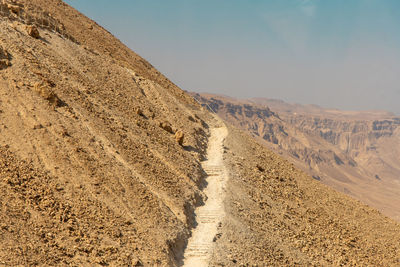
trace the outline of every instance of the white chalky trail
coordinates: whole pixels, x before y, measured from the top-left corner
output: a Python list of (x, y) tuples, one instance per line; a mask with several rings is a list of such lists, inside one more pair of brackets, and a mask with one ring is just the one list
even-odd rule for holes
[(218, 126), (211, 129), (211, 135), (207, 152), (207, 159), (201, 164), (208, 176), (206, 180), (208, 184), (204, 191), (207, 197), (207, 199), (204, 206), (198, 207), (195, 211), (197, 225), (192, 232), (192, 237), (188, 240), (188, 244), (184, 254), (184, 266), (192, 267), (199, 266), (207, 266), (215, 244), (214, 239), (217, 234), (218, 225), (224, 216), (224, 208), (223, 203), (225, 195), (225, 186), (228, 176), (223, 160), (223, 142), (228, 133), (226, 126), (220, 121)]

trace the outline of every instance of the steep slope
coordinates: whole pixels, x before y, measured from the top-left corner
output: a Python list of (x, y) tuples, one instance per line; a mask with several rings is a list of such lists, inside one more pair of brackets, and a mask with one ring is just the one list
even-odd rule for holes
[[(26, 10), (30, 10), (36, 13), (43, 12), (49, 15), (53, 19), (61, 23), (58, 27), (60, 32), (65, 36), (71, 37), (75, 42), (79, 43), (82, 47), (91, 52), (109, 56), (115, 60), (117, 64), (134, 70), (141, 76), (145, 78), (156, 82), (171, 93), (177, 96), (182, 100), (191, 102), (192, 100), (186, 95), (175, 85), (149, 63), (123, 44), (110, 33), (93, 21), (79, 13), (78, 11), (61, 1), (34, 0), (30, 1), (26, 0), (24, 1), (17, 1), (24, 4)], [(39, 19), (35, 21), (43, 26), (44, 21)]]
[[(400, 164), (396, 159), (400, 158), (400, 119), (389, 113), (379, 112), (343, 112), (336, 110), (328, 110), (313, 106), (303, 106), (296, 104), (288, 104), (281, 101), (262, 99), (238, 100), (227, 97), (203, 94), (197, 98), (208, 105), (225, 119), (238, 127), (248, 131), (262, 143), (286, 157), (318, 180), (367, 204), (377, 208), (387, 215), (400, 221)], [(269, 106), (274, 107), (274, 112), (270, 110)]]
[[(1, 203), (0, 254), (1, 264), (12, 265), (110, 264), (114, 265), (145, 264), (176, 264), (193, 225), (192, 213), (195, 205), (201, 202), (202, 196), (198, 186), (204, 175), (199, 162), (203, 157), (206, 144), (207, 125), (204, 121), (208, 117), (192, 99), (176, 87), (164, 88), (152, 75), (157, 72), (130, 51), (123, 62), (119, 54), (129, 50), (121, 45), (115, 38), (93, 23), (93, 31), (86, 47), (83, 40), (86, 29), (81, 25), (89, 20), (59, 1), (20, 1), (16, 3), (1, 4), (0, 29), (0, 45), (4, 62), (0, 71), (0, 139), (2, 168), (0, 181)], [(176, 141), (174, 133), (179, 130), (184, 133), (183, 147)], [(36, 25), (40, 36), (33, 35), (27, 24)], [(115, 56), (103, 52), (99, 48), (117, 51)], [(73, 19), (75, 27), (70, 30), (67, 22)], [(101, 47), (90, 46), (99, 43)], [(136, 67), (145, 64), (147, 68)]]
[(217, 238), (211, 266), (398, 266), (400, 262), (400, 225), (390, 219), (383, 216), (377, 211), (320, 183), (294, 167), (294, 165), (282, 159), (255, 142), (254, 138), (229, 126), (229, 133), (224, 143), (225, 149), (224, 157), (231, 175), (226, 187), (227, 197), (225, 202), (226, 216), (219, 230), (220, 234)]

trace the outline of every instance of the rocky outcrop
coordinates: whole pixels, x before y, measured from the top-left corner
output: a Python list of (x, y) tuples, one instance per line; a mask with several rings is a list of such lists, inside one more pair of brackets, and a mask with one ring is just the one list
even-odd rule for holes
[(207, 102), (204, 97), (199, 94), (192, 94), (194, 98), (199, 100), (201, 103), (206, 103), (206, 107), (210, 108), (214, 112), (218, 113), (222, 111), (228, 113), (232, 116), (243, 116), (248, 118), (252, 118), (256, 117), (260, 119), (267, 118), (271, 116), (278, 116), (274, 113), (266, 106), (261, 108), (253, 105), (240, 103), (226, 102), (219, 99), (213, 97), (207, 98)]
[(357, 156), (358, 153), (367, 151), (375, 148), (378, 141), (382, 138), (389, 138), (393, 136), (398, 128), (400, 128), (400, 118), (394, 118), (369, 121), (371, 120), (358, 120), (352, 121), (336, 119), (326, 119), (318, 117), (296, 116), (288, 115), (284, 117), (288, 123), (300, 129), (305, 132), (318, 135), (325, 140), (341, 149), (351, 156)]
[(58, 20), (53, 17), (48, 11), (44, 11), (43, 7), (39, 7), (30, 1), (21, 1), (3, 0), (0, 3), (0, 16), (8, 19), (11, 21), (16, 21), (28, 25), (27, 31), (29, 35), (35, 38), (38, 38), (38, 28), (41, 28), (56, 32), (60, 34), (66, 38), (72, 41), (77, 42), (66, 30), (65, 26)]

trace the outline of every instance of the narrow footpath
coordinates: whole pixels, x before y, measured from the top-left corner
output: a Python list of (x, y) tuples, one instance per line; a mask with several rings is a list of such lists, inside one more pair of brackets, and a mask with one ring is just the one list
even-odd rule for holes
[(208, 175), (206, 179), (207, 185), (204, 191), (207, 197), (205, 205), (198, 207), (195, 211), (197, 225), (192, 231), (192, 235), (188, 242), (187, 248), (184, 253), (184, 266), (190, 267), (201, 266), (208, 266), (209, 261), (214, 247), (218, 225), (222, 220), (224, 216), (224, 207), (223, 203), (225, 196), (225, 185), (229, 177), (223, 161), (223, 142), (228, 133), (228, 129), (222, 121), (218, 118), (218, 124), (211, 129), (211, 135), (207, 151), (207, 160), (203, 161), (202, 166), (205, 171)]

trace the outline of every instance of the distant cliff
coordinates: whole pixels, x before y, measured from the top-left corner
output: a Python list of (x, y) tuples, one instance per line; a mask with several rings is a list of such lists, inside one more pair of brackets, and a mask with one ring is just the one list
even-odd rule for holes
[[(248, 132), (262, 143), (287, 158), (306, 171), (316, 179), (379, 209), (386, 214), (400, 221), (400, 160), (400, 118), (385, 112), (350, 112), (324, 109), (317, 106), (304, 106), (296, 104), (289, 104), (282, 101), (263, 99), (241, 100), (216, 95), (198, 94), (194, 96), (230, 123)], [(270, 104), (274, 109), (270, 109)]]

